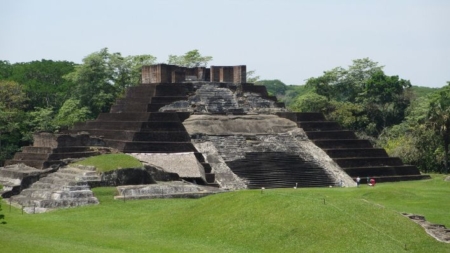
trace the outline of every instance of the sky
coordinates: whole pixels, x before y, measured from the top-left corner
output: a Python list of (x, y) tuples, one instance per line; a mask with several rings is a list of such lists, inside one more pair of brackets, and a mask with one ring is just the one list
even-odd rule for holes
[(39, 60), (63, 60), (81, 63), (84, 57), (103, 48), (108, 48), (110, 53), (119, 52), (124, 56), (147, 54), (157, 57), (157, 63), (166, 63), (169, 55), (180, 55), (197, 48), (201, 54), (214, 57), (209, 65), (247, 65), (247, 70), (255, 70), (261, 79), (278, 79), (287, 84), (304, 84), (306, 79), (322, 75), (324, 71), (340, 66), (346, 68), (355, 60), (367, 57), (383, 66), (386, 75), (396, 75), (411, 82), (414, 86), (443, 87), (450, 78), (450, 1), (446, 0), (338, 0), (275, 0), (129, 0), (125, 1), (111, 0), (0, 0), (0, 60), (6, 60), (12, 63)]

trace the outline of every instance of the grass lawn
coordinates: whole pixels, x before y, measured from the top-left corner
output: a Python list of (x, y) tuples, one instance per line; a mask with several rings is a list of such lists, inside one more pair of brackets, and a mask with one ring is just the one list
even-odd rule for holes
[(450, 244), (439, 242), (427, 235), (421, 227), (398, 213), (406, 212), (424, 215), (429, 221), (450, 226), (450, 182), (444, 182), (442, 176), (434, 175), (432, 180), (378, 184), (374, 187), (363, 186), (359, 188), (312, 188), (264, 190), (245, 190), (214, 195), (199, 199), (166, 199), (123, 201), (112, 200), (116, 188), (97, 188), (93, 190), (100, 201), (100, 205), (60, 210), (41, 214), (22, 214), (20, 209), (11, 208), (3, 201), (2, 206), (8, 224), (0, 225), (0, 252), (422, 252), (450, 252)]
[(137, 168), (144, 167), (142, 163), (137, 159), (129, 155), (121, 153), (116, 154), (106, 154), (97, 156), (93, 156), (85, 159), (81, 161), (74, 163), (74, 165), (91, 165), (95, 166), (97, 171), (101, 172), (105, 172), (118, 169), (119, 168)]

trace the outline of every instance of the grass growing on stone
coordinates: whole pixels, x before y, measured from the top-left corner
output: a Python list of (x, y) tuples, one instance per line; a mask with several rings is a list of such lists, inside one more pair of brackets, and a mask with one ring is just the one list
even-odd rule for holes
[(120, 168), (138, 168), (143, 167), (142, 163), (137, 159), (131, 156), (124, 154), (106, 154), (102, 155), (90, 157), (83, 160), (73, 164), (88, 165), (92, 165), (96, 167), (97, 171), (104, 172), (114, 170)]
[(9, 213), (9, 206), (3, 204), (7, 225), (0, 225), (0, 252), (434, 252), (450, 252), (450, 244), (441, 243), (427, 235), (421, 227), (398, 213), (409, 212), (423, 215), (430, 221), (450, 226), (449, 209), (450, 183), (442, 180), (442, 176), (434, 176), (432, 180), (378, 184), (374, 187), (363, 186), (359, 188), (326, 188), (304, 189), (248, 190), (219, 194), (199, 199), (166, 199), (123, 201), (114, 200), (115, 188), (97, 188), (93, 191), (100, 201), (100, 205), (60, 210), (37, 215), (21, 214), (21, 210), (13, 208)]

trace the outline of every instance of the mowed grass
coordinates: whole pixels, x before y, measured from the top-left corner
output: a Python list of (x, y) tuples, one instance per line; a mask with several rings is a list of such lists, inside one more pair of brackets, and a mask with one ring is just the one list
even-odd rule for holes
[(442, 176), (435, 175), (432, 180), (378, 184), (374, 187), (363, 186), (359, 188), (324, 188), (260, 190), (247, 190), (218, 194), (199, 199), (164, 199), (124, 201), (113, 200), (115, 188), (97, 188), (93, 190), (100, 201), (100, 205), (60, 210), (41, 214), (22, 214), (20, 209), (13, 208), (9, 212), (9, 206), (3, 201), (2, 206), (8, 224), (0, 225), (0, 252), (422, 252), (450, 252), (450, 244), (439, 242), (427, 235), (421, 227), (401, 215), (400, 211), (425, 215), (429, 221), (450, 226), (450, 182), (444, 182)]
[(118, 169), (119, 168), (136, 168), (143, 167), (143, 165), (138, 159), (126, 154), (121, 153), (117, 154), (106, 154), (97, 156), (93, 156), (85, 159), (81, 161), (74, 163), (74, 165), (92, 165), (96, 167), (97, 171), (101, 172), (105, 172)]

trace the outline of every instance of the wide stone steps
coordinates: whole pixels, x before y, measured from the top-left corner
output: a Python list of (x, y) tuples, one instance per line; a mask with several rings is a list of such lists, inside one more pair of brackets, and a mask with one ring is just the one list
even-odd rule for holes
[(170, 140), (176, 142), (190, 142), (190, 137), (186, 131), (157, 131), (145, 132), (122, 130), (116, 130), (94, 129), (90, 129), (88, 133), (92, 136), (96, 136), (100, 137), (104, 139), (111, 139), (123, 141), (141, 141), (162, 142)]
[(145, 121), (143, 122), (152, 121), (159, 121), (168, 122), (172, 121), (175, 122), (179, 122), (180, 118), (177, 113), (152, 113), (148, 112), (142, 113), (133, 113), (129, 112), (131, 113), (102, 113), (98, 116), (97, 120), (104, 121), (138, 121), (140, 122)]
[(100, 181), (100, 176), (94, 171), (92, 167), (78, 166), (80, 167), (63, 168), (56, 172), (50, 174), (31, 185), (31, 187), (22, 191), (19, 195), (13, 196), (9, 199), (13, 204), (22, 206), (26, 212), (31, 213), (45, 212), (48, 209), (71, 207), (93, 204), (98, 204), (98, 200), (94, 196), (88, 185), (89, 182), (96, 182)]
[(111, 107), (110, 111), (114, 113), (136, 112), (147, 112), (146, 107), (148, 104), (148, 102), (144, 102), (122, 101), (124, 102), (119, 102), (115, 104)]
[(343, 130), (331, 130), (329, 131), (307, 131), (308, 138), (312, 140), (319, 140), (323, 139), (327, 140), (336, 139), (358, 139), (353, 131)]
[(336, 122), (332, 121), (297, 121), (297, 125), (305, 131), (326, 131), (341, 130), (341, 129), (340, 125)]
[(245, 154), (245, 158), (227, 162), (227, 164), (233, 172), (241, 178), (248, 181), (248, 187), (252, 189), (264, 187), (267, 188), (280, 188), (293, 187), (297, 184), (302, 187), (321, 187), (334, 185), (334, 181), (329, 177), (323, 169), (312, 163), (303, 161), (298, 155), (279, 152), (250, 152)]
[(354, 158), (359, 157), (357, 158), (378, 157), (389, 157), (385, 150), (380, 148), (337, 148), (335, 149), (324, 149), (325, 152), (332, 158)]
[(304, 129), (307, 135), (316, 145), (324, 150), (349, 176), (354, 178), (359, 177), (367, 182), (367, 178), (374, 178), (380, 182), (423, 179), (430, 177), (425, 175), (421, 175), (419, 170), (414, 166), (408, 165), (404, 165), (400, 159), (395, 157), (389, 157), (384, 149), (374, 148), (368, 140), (358, 140), (355, 135), (348, 131), (341, 130), (336, 122), (326, 121), (322, 113), (293, 113), (283, 112), (276, 115), (289, 119), (295, 122)]
[(313, 140), (314, 143), (318, 146), (323, 149), (337, 149), (362, 148), (373, 148), (372, 144), (368, 140), (354, 139), (332, 139), (330, 140)]
[(406, 175), (416, 175), (418, 170), (415, 166), (409, 165), (399, 165), (397, 166), (376, 166), (358, 167), (344, 168), (344, 172), (345, 170), (349, 175), (354, 177), (358, 176), (362, 177), (383, 176), (392, 176), (399, 175), (397, 176)]
[(400, 158), (396, 157), (363, 157), (359, 158), (335, 158), (334, 161), (341, 167), (345, 169), (346, 168), (359, 167), (366, 167), (393, 166), (398, 166), (403, 165), (403, 164)]
[(89, 132), (89, 129), (94, 129), (117, 130), (142, 131), (181, 131), (186, 130), (181, 122), (175, 122), (171, 121), (167, 122), (161, 122), (163, 121), (155, 122), (151, 121), (149, 122), (127, 121), (88, 121), (82, 129), (74, 128), (74, 130), (84, 130)]
[(18, 160), (12, 159), (10, 160), (6, 160), (5, 162), (5, 166), (7, 166), (22, 163), (26, 164), (28, 166), (33, 167), (39, 169), (43, 169), (51, 167), (53, 165), (57, 165), (61, 164), (61, 161), (57, 160), (50, 161), (40, 160), (24, 159)]

